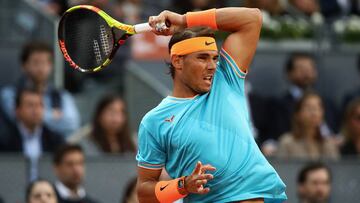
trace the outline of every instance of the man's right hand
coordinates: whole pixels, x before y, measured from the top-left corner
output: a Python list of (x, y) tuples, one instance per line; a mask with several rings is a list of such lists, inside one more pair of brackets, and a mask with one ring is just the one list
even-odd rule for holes
[(213, 179), (213, 175), (211, 174), (206, 173), (206, 171), (214, 171), (217, 169), (216, 168), (208, 164), (207, 165), (203, 165), (199, 160), (194, 170), (191, 175), (190, 175), (185, 178), (185, 189), (187, 193), (204, 194), (208, 193), (210, 190), (210, 188), (205, 188), (204, 186), (209, 180)]

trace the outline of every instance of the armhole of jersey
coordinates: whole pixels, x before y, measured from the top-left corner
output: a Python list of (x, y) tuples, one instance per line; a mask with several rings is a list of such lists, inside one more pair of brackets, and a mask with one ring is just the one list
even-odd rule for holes
[(221, 48), (220, 55), (225, 59), (237, 76), (244, 79), (246, 77), (247, 73), (248, 72), (245, 72), (239, 68), (235, 61), (230, 55), (229, 52), (228, 54), (224, 48)]

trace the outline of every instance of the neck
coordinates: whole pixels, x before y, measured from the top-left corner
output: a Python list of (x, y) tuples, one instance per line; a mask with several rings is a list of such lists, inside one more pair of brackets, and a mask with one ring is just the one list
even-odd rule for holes
[(107, 131), (106, 134), (106, 138), (108, 141), (109, 142), (113, 142), (113, 141), (117, 140), (117, 132), (109, 131)]
[(188, 98), (195, 97), (198, 93), (196, 92), (187, 85), (181, 81), (176, 77), (175, 77), (173, 81), (173, 91), (172, 96), (182, 98)]
[(41, 83), (36, 83), (35, 88), (40, 92), (45, 92), (47, 86), (45, 82), (39, 82)]
[(316, 139), (317, 129), (318, 128), (306, 128), (303, 130), (304, 138), (309, 141), (314, 141)]
[(23, 126), (31, 133), (35, 133), (34, 132), (37, 126), (35, 125), (27, 124), (23, 122), (22, 121)]
[(64, 182), (64, 184), (70, 191), (73, 197), (74, 196), (78, 196), (77, 191), (78, 193), (78, 186), (69, 184), (65, 184)]

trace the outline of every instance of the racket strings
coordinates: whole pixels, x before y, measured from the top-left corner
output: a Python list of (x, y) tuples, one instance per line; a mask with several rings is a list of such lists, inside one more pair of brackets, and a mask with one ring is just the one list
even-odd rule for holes
[(100, 28), (100, 39), (103, 50), (107, 56), (108, 55), (109, 55), (111, 51), (111, 48), (109, 42), (109, 36), (107, 32), (106, 33), (106, 29), (105, 26), (101, 25)]
[(111, 29), (104, 19), (96, 13), (92, 11), (85, 9), (79, 9), (74, 11), (67, 14), (60, 26), (62, 37), (64, 39), (65, 43), (68, 53), (71, 58), (81, 69), (86, 70), (91, 70), (102, 65), (109, 57), (114, 47), (114, 37)]

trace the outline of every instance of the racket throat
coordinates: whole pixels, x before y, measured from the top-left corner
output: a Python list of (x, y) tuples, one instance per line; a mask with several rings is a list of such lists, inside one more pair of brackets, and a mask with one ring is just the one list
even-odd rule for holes
[(115, 28), (114, 26), (112, 29), (112, 30), (114, 37), (115, 47), (117, 47), (123, 45), (128, 37), (129, 37), (129, 33), (128, 35), (125, 31)]

